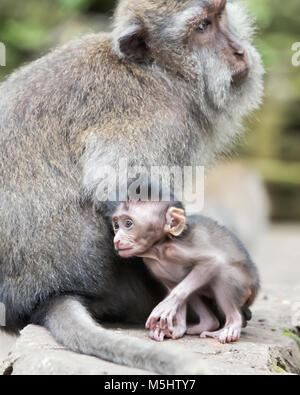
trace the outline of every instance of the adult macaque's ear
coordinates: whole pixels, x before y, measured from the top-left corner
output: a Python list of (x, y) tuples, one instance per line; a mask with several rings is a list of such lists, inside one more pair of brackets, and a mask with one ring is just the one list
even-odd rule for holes
[(174, 236), (178, 236), (184, 231), (186, 224), (186, 217), (184, 211), (184, 210), (178, 208), (172, 207), (168, 209), (166, 216), (166, 224), (164, 228), (165, 232), (169, 233)]
[(124, 57), (135, 62), (142, 63), (146, 62), (150, 60), (150, 50), (148, 44), (148, 33), (145, 27), (138, 23), (132, 21), (128, 23), (122, 28), (119, 27), (115, 29), (114, 34), (114, 47), (119, 56), (124, 58)]

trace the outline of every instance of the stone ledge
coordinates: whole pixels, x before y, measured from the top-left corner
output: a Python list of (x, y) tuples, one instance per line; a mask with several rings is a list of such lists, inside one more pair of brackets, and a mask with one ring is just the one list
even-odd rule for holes
[(97, 358), (79, 354), (70, 351), (59, 345), (47, 330), (38, 326), (30, 325), (20, 332), (21, 334), (7, 359), (2, 365), (0, 370), (2, 374), (11, 375), (118, 375), (122, 369), (122, 374), (127, 375), (133, 375), (152, 374), (142, 370), (125, 367), (110, 363)]
[[(212, 339), (200, 339), (196, 336), (187, 336), (175, 342), (168, 340), (165, 345), (171, 348), (175, 346), (192, 352), (195, 358), (204, 363), (207, 370), (210, 374), (244, 374), (248, 375), (257, 374), (300, 374), (300, 352), (296, 342), (284, 335), (284, 329), (293, 329), (291, 323), (292, 306), (297, 297), (286, 298), (284, 291), (279, 297), (276, 289), (276, 298), (273, 291), (262, 293), (253, 310), (254, 319), (244, 331), (241, 340), (237, 343), (223, 345)], [(78, 354), (67, 350), (58, 344), (53, 338), (48, 331), (41, 327), (30, 325), (23, 330), (8, 358), (2, 365), (1, 374), (26, 375), (103, 375), (112, 374), (133, 375), (150, 374), (150, 372), (121, 366), (101, 360), (97, 358)], [(110, 328), (115, 332), (137, 337), (148, 341), (146, 330), (140, 329)]]

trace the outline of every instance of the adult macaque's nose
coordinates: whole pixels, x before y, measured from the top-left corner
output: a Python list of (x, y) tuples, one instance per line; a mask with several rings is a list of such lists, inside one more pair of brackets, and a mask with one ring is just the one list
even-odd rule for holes
[(234, 52), (234, 55), (241, 60), (245, 60), (246, 56), (246, 52), (244, 48), (237, 43), (231, 40), (230, 45)]

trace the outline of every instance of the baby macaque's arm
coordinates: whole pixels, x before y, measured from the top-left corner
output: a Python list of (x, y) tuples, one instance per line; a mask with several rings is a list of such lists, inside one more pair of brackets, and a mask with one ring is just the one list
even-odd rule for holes
[(174, 330), (174, 323), (178, 310), (183, 304), (187, 302), (188, 298), (197, 290), (208, 283), (217, 273), (219, 264), (218, 258), (214, 255), (201, 258), (201, 262), (195, 265), (191, 272), (181, 281), (161, 303), (157, 306), (155, 308), (150, 315), (146, 323), (146, 328), (155, 329), (159, 320), (159, 325), (161, 329), (168, 328), (170, 332)]

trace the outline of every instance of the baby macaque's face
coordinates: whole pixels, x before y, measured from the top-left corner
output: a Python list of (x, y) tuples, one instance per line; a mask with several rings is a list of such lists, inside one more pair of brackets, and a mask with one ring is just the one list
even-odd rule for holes
[(174, 207), (167, 209), (166, 204), (161, 202), (126, 202), (119, 205), (113, 216), (112, 222), (115, 234), (114, 241), (115, 249), (121, 257), (126, 258), (134, 256), (138, 256), (142, 257), (154, 244), (164, 239), (166, 234), (179, 235), (183, 230), (185, 226), (185, 220), (184, 211)]

